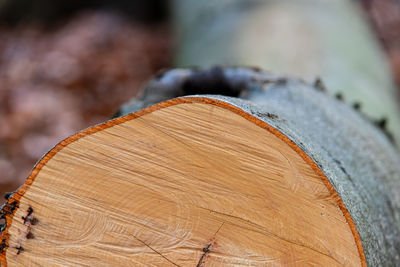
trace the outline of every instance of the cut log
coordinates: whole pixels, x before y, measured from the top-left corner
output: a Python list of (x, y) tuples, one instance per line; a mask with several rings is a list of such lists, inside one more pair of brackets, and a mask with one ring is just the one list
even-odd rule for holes
[[(400, 178), (399, 155), (384, 134), (367, 119), (346, 105), (300, 80), (242, 68), (214, 69), (205, 71), (183, 70), (169, 71), (150, 83), (139, 100), (124, 108), (125, 112), (140, 110), (88, 129), (61, 142), (39, 162), (23, 186), (9, 198), (2, 210), (6, 223), (2, 232), (1, 266), (152, 266), (209, 266), (232, 265), (271, 266), (281, 265), (290, 266), (306, 265), (317, 266), (391, 266), (400, 262)], [(231, 96), (201, 95), (177, 98), (148, 107), (155, 102), (188, 93), (207, 93), (211, 91)]]

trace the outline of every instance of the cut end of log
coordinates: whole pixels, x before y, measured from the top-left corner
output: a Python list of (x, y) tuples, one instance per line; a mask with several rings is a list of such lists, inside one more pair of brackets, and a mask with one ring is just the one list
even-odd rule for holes
[(7, 225), (2, 234), (1, 266), (26, 266), (32, 264), (47, 266), (114, 266), (151, 265), (162, 266), (279, 265), (292, 266), (304, 264), (323, 266), (365, 266), (366, 262), (358, 233), (350, 216), (337, 193), (319, 168), (301, 149), (275, 128), (238, 108), (224, 102), (203, 97), (187, 97), (168, 101), (86, 130), (61, 142), (40, 161), (20, 190), (10, 197), (3, 211)]

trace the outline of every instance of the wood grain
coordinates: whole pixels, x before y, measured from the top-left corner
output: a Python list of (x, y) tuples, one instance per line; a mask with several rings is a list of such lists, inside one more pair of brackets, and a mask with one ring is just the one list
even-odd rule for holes
[(7, 203), (18, 202), (16, 210), (7, 216), (7, 227), (2, 236), (7, 240), (8, 247), (2, 255), (2, 265), (19, 266), (217, 266), (223, 265), (270, 266), (316, 266), (355, 266), (366, 265), (358, 234), (350, 217), (340, 199), (316, 165), (304, 152), (278, 131), (245, 112), (221, 101), (204, 98), (180, 98), (163, 103), (89, 129), (62, 142), (43, 158), (25, 184)]

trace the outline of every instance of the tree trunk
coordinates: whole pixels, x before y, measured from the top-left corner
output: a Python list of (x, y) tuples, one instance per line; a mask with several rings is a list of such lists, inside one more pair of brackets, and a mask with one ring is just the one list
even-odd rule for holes
[[(38, 163), (24, 185), (10, 197), (2, 210), (1, 266), (57, 265), (62, 266), (113, 266), (148, 265), (167, 266), (274, 265), (294, 266), (306, 264), (318, 266), (396, 266), (400, 260), (400, 155), (385, 133), (384, 120), (375, 125), (365, 116), (358, 113), (359, 103), (353, 108), (327, 94), (319, 80), (313, 85), (294, 78), (266, 73), (256, 69), (215, 67), (207, 70), (179, 69), (168, 71), (149, 83), (140, 98), (122, 108), (118, 118), (88, 129), (61, 142)], [(399, 121), (392, 83), (380, 53), (350, 1), (301, 1), (251, 1), (188, 1), (176, 6), (177, 28), (181, 34), (177, 65), (242, 64), (268, 66), (307, 77), (321, 74), (329, 90), (343, 93), (349, 100), (363, 103), (363, 112), (375, 120), (388, 116), (390, 130), (399, 145)], [(263, 30), (274, 22), (278, 24), (265, 34)], [(318, 11), (310, 11), (313, 4)]]
[[(2, 233), (2, 266), (57, 265), (118, 266), (141, 265), (177, 266), (250, 265), (254, 266), (307, 264), (319, 266), (392, 266), (400, 262), (400, 208), (399, 155), (382, 132), (358, 112), (303, 81), (244, 68), (215, 68), (203, 71), (182, 69), (170, 71), (151, 81), (139, 100), (122, 109), (138, 111), (88, 129), (61, 142), (39, 162), (25, 184), (12, 196), (2, 210), (7, 223)], [(185, 94), (207, 94), (211, 92), (228, 96), (198, 95), (178, 98), (145, 108), (154, 103)]]
[(392, 76), (382, 50), (375, 37), (371, 33), (359, 7), (352, 0), (268, 0), (254, 0), (250, 1), (236, 0), (206, 1), (190, 0), (186, 1), (175, 1), (173, 7), (176, 33), (178, 37), (176, 53), (176, 67), (194, 66), (207, 67), (215, 64), (256, 66), (273, 71), (298, 76), (310, 81), (320, 76), (330, 93), (343, 95), (346, 101), (360, 105), (363, 113), (377, 121), (387, 119), (388, 128), (395, 138), (400, 148), (400, 110), (398, 106), (399, 99), (395, 89)]

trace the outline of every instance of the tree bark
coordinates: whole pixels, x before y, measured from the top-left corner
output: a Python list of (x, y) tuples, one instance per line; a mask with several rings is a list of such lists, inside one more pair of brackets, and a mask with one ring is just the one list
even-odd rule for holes
[[(71, 264), (106, 265), (152, 264), (159, 265), (197, 266), (229, 264), (262, 266), (266, 264), (293, 265), (303, 262), (326, 266), (395, 266), (399, 260), (400, 202), (399, 155), (382, 131), (352, 108), (315, 87), (297, 79), (244, 68), (215, 68), (207, 70), (178, 69), (166, 72), (150, 82), (140, 98), (122, 110), (140, 110), (86, 130), (61, 142), (40, 161), (23, 187), (11, 196), (3, 209), (6, 225), (2, 233), (2, 265), (53, 264), (65, 265)], [(174, 99), (152, 106), (148, 105), (187, 93), (203, 94)], [(203, 95), (211, 92), (228, 95)]]
[[(320, 266), (395, 266), (400, 260), (400, 156), (385, 132), (384, 122), (376, 124), (358, 111), (358, 104), (353, 108), (326, 93), (320, 81), (312, 85), (290, 76), (273, 74), (256, 69), (215, 67), (210, 69), (177, 69), (162, 73), (148, 84), (140, 97), (122, 108), (117, 118), (83, 131), (61, 142), (38, 163), (24, 185), (10, 197), (2, 210), (1, 265), (21, 265), (140, 265), (202, 266), (211, 265), (280, 265), (295, 266), (302, 263)], [(326, 30), (332, 21), (322, 19), (319, 12), (302, 13), (309, 5), (299, 6), (296, 1), (254, 2), (218, 1), (210, 12), (207, 1), (182, 2), (187, 17), (177, 9), (182, 41), (180, 64), (208, 65), (213, 63), (264, 64), (270, 62), (286, 71), (308, 69), (320, 71), (330, 90), (343, 92), (352, 101), (362, 102), (364, 112), (375, 120), (385, 116), (389, 117), (389, 127), (398, 141), (398, 116), (391, 83), (379, 54), (360, 20), (356, 17), (354, 27), (347, 23), (341, 26), (358, 40), (368, 40), (365, 50), (355, 46), (358, 42), (335, 36), (334, 31)], [(302, 39), (280, 39), (279, 45), (252, 50), (258, 40), (249, 28), (274, 14), (283, 15), (283, 24), (300, 23), (313, 34), (305, 35), (301, 51), (311, 56), (315, 51), (323, 52), (314, 58), (310, 57), (313, 67), (304, 67), (297, 61), (281, 64), (269, 59), (268, 51), (287, 43), (286, 51)], [(349, 21), (338, 16), (347, 14), (348, 1), (323, 1), (316, 6), (340, 22)], [(306, 20), (309, 16), (321, 19), (322, 28)], [(295, 16), (287, 15), (286, 10), (297, 10), (292, 14), (309, 14)], [(379, 103), (376, 88), (382, 88), (379, 94), (385, 104)], [(366, 52), (361, 56), (355, 56), (357, 50)], [(265, 25), (255, 25), (258, 33)], [(193, 42), (192, 34), (202, 37)], [(221, 39), (222, 29), (228, 33)], [(216, 27), (211, 30), (207, 20)]]
[[(240, 99), (217, 96), (210, 96), (237, 106), (246, 112), (270, 124), (292, 140), (319, 166), (343, 201), (353, 220), (360, 235), (367, 263), (371, 266), (394, 266), (400, 259), (400, 199), (398, 195), (400, 191), (400, 169), (397, 165), (400, 161), (398, 150), (391, 145), (379, 129), (367, 118), (341, 101), (328, 96), (318, 85), (308, 85), (300, 80), (249, 69), (234, 68), (226, 69), (213, 68), (202, 72), (194, 70), (178, 70), (168, 73), (159, 80), (151, 82), (140, 98), (123, 107), (124, 114), (141, 109), (149, 105), (175, 97), (185, 95), (188, 91), (199, 95), (211, 92), (233, 96), (239, 96), (243, 99), (249, 100), (251, 104)], [(219, 88), (230, 88), (229, 94), (225, 89), (222, 93)], [(378, 232), (372, 233), (379, 228)]]

